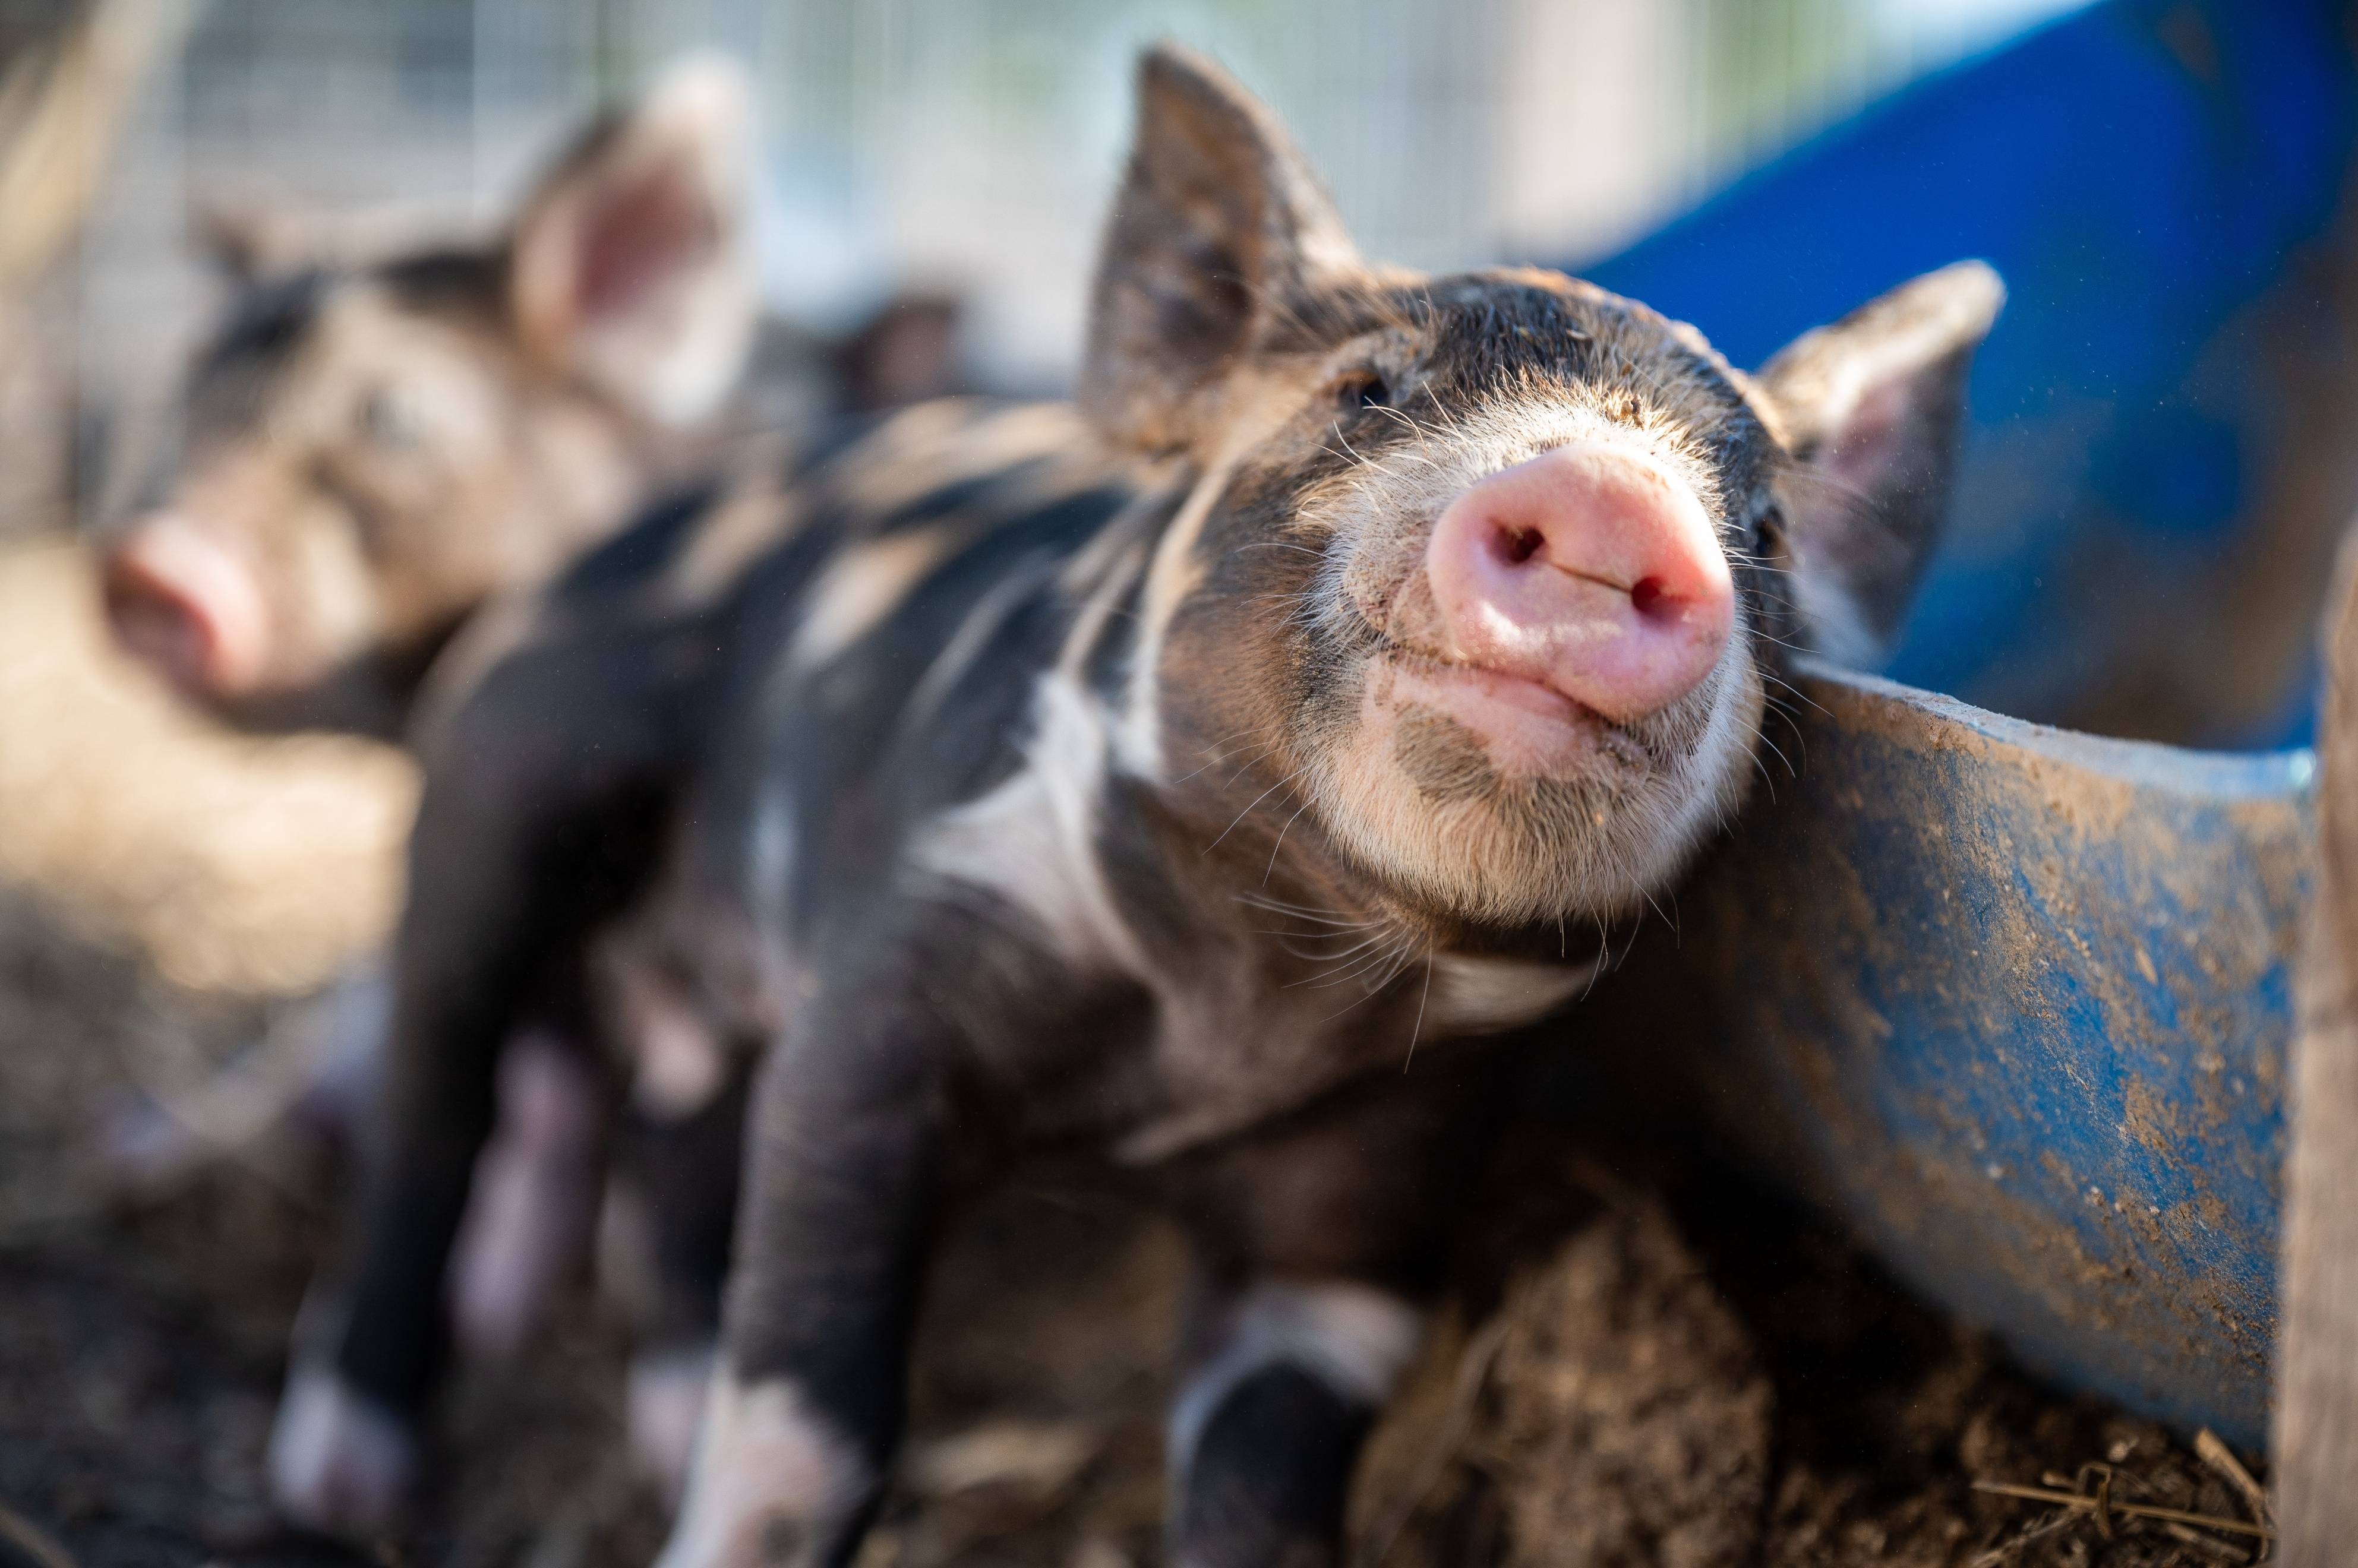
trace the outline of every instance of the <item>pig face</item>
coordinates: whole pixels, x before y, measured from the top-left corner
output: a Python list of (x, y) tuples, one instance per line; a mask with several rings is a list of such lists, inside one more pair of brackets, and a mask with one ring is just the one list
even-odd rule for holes
[(533, 582), (621, 523), (681, 444), (679, 432), (712, 412), (733, 384), (755, 323), (741, 195), (745, 95), (733, 70), (702, 60), (675, 70), (633, 111), (598, 124), (541, 183), (501, 242), (482, 250), (417, 254), (367, 268), (319, 268), (247, 282), (225, 329), (198, 359), (187, 387), (184, 449), (162, 497), (115, 540), (103, 565), (105, 606), (119, 642), (187, 696), (236, 721), (397, 730), (416, 680), (457, 624), (495, 591)]
[(1433, 279), (1367, 266), (1273, 120), (1208, 66), (1166, 51), (1145, 68), (1140, 137), (1100, 279), (1085, 405), (1124, 443), (1182, 456), (1202, 477), (1159, 546), (1143, 595), (1141, 644), (1122, 727), (1128, 762), (1145, 775), (1191, 779), (1214, 765), (1305, 804), (1293, 827), (1415, 926), (1499, 925), (1620, 914), (1661, 886), (1740, 801), (1752, 776), (1776, 659), (1791, 644), (1860, 656), (1890, 632), (1929, 549), (1948, 474), (1964, 368), (2001, 299), (1995, 276), (1974, 263), (1932, 275), (1795, 345), (1755, 379), (1731, 369), (1693, 329), (1562, 275), (1514, 269)]

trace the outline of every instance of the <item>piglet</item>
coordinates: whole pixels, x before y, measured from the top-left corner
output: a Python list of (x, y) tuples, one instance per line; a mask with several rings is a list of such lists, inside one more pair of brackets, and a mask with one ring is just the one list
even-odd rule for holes
[[(721, 791), (690, 804), (686, 863), (739, 870), (672, 883), (685, 928), (738, 935), (679, 951), (724, 1033), (763, 1043), (720, 1360), (666, 1568), (850, 1562), (886, 1478), (900, 1425), (908, 1324), (944, 1212), (1028, 1149), (1086, 1148), (1161, 1192), (1195, 1236), (1200, 1271), (1170, 1431), (1172, 1561), (1188, 1567), (1332, 1563), (1357, 1446), (1418, 1344), (1478, 1152), (1503, 1110), (1499, 1039), (1566, 1006), (1591, 977), (1598, 929), (1645, 906), (1743, 803), (1775, 667), (1792, 645), (1871, 653), (1905, 608), (1946, 496), (1966, 365), (2000, 301), (1996, 278), (1972, 263), (1917, 280), (1743, 376), (1687, 327), (1561, 275), (1509, 269), (1433, 278), (1363, 263), (1306, 166), (1269, 113), (1204, 60), (1167, 49), (1145, 59), (1137, 138), (1098, 273), (1080, 402), (1105, 440), (1158, 467), (1100, 520), (955, 535), (858, 638), (818, 657), (758, 648), (760, 699), (725, 716), (715, 775), (761, 774), (743, 818)], [(822, 567), (801, 613), (828, 614)]]
[[(1167, 1202), (1195, 1238), (1198, 1270), (1170, 1431), (1172, 1560), (1187, 1565), (1332, 1563), (1357, 1448), (1420, 1339), (1521, 1058), (1579, 1030), (1530, 1031), (1581, 995), (1606, 933), (1670, 885), (1745, 800), (1777, 668), (1794, 646), (1870, 654), (1897, 626), (1938, 530), (1969, 361), (2001, 301), (1996, 277), (1969, 262), (1909, 283), (1745, 375), (1688, 327), (1560, 274), (1511, 268), (1433, 277), (1365, 263), (1281, 125), (1210, 62), (1165, 47), (1141, 67), (1139, 129), (1098, 273), (1078, 410), (913, 409), (796, 478), (749, 559), (758, 498), (738, 494), (642, 553), (642, 586), (545, 621), (549, 635), (486, 675), (428, 779), (395, 991), (397, 1094), (341, 1327), (304, 1371), (303, 1394), (404, 1426), (432, 1384), (437, 1333), (413, 1281), (441, 1266), (480, 1137), (499, 1044), (580, 953), (600, 953), (741, 1085), (750, 1118), (719, 1346), (667, 1568), (850, 1562), (880, 1499), (900, 1433), (908, 1334), (935, 1238), (974, 1194), (1036, 1151), (1087, 1158)], [(748, 562), (718, 600), (691, 593), (720, 558)]]

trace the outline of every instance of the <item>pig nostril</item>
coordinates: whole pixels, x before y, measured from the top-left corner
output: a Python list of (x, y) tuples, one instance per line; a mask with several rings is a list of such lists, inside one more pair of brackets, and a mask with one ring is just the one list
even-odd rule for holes
[(170, 608), (152, 586), (132, 573), (117, 570), (109, 573), (102, 582), (103, 600), (108, 615), (118, 622), (159, 620), (167, 617)]
[(1544, 539), (1538, 530), (1505, 526), (1500, 529), (1498, 536), (1500, 554), (1508, 564), (1519, 566), (1527, 562), (1540, 551)]
[(176, 679), (191, 683), (201, 678), (210, 652), (211, 628), (187, 601), (135, 567), (117, 562), (102, 579), (103, 608), (120, 643), (135, 656), (157, 665)]
[(1649, 577), (1639, 580), (1629, 591), (1634, 609), (1641, 615), (1651, 615), (1667, 609), (1665, 591), (1659, 579)]

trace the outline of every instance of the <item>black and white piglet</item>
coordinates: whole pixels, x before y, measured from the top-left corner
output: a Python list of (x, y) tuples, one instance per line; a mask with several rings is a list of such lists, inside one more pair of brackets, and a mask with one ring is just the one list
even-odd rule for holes
[[(1433, 278), (1363, 263), (1282, 129), (1213, 66), (1168, 49), (1143, 62), (1138, 136), (1098, 279), (1080, 413), (915, 410), (834, 457), (784, 500), (719, 502), (603, 631), (558, 633), (488, 676), (426, 793), (396, 1008), (401, 1084), (349, 1316), (308, 1392), (329, 1433), (414, 1405), (432, 1371), (431, 1293), (488, 1109), (489, 1058), (533, 995), (608, 953), (607, 1022), (648, 1060), (756, 1062), (720, 1351), (666, 1567), (849, 1562), (880, 1494), (900, 1427), (906, 1340), (930, 1246), (957, 1203), (1034, 1150), (1100, 1154), (1167, 1199), (1197, 1238), (1200, 1267), (1171, 1434), (1173, 1560), (1187, 1565), (1331, 1563), (1357, 1444), (1417, 1343), (1515, 1054), (1498, 1040), (1568, 1004), (1590, 979), (1603, 931), (1665, 888), (1744, 799), (1783, 649), (1871, 650), (1905, 608), (1945, 500), (1966, 365), (2000, 302), (1996, 279), (1970, 263), (1914, 281), (1744, 376), (1687, 327), (1559, 274), (1514, 269)], [(743, 557), (727, 608), (660, 611)], [(571, 719), (562, 692), (600, 694)]]
[(1145, 62), (1137, 146), (1106, 243), (1080, 404), (1108, 441), (1163, 466), (1104, 520), (1056, 532), (991, 518), (860, 543), (891, 591), (837, 562), (812, 572), (803, 624), (843, 620), (824, 591), (862, 589), (855, 634), (744, 651), (763, 665), (687, 818), (674, 950), (721, 1033), (762, 1044), (722, 1355), (667, 1568), (849, 1560), (892, 1453), (911, 1308), (943, 1206), (1030, 1147), (1080, 1144), (1148, 1173), (1195, 1229), (1203, 1265), (1172, 1435), (1174, 1560), (1185, 1564), (1330, 1562), (1356, 1444), (1411, 1354), (1487, 1106), (1476, 1041), (1563, 1007), (1588, 979), (1597, 929), (1662, 889), (1744, 798), (1778, 650), (1798, 641), (1855, 650), (1889, 631), (1914, 582), (1946, 491), (1965, 368), (2000, 299), (1995, 277), (1970, 264), (1920, 280), (1743, 378), (1689, 329), (1555, 274), (1505, 271), (1435, 279), (1368, 267), (1269, 114), (1205, 63), (1165, 50)]

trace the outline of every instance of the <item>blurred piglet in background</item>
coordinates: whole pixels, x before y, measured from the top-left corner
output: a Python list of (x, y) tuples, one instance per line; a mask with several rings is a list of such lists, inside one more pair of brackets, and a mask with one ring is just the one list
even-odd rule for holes
[(1137, 141), (1102, 253), (1078, 406), (913, 409), (778, 487), (659, 514), (578, 574), (437, 729), (412, 848), (380, 1152), (350, 1252), (315, 1285), (272, 1444), (274, 1494), (287, 1517), (365, 1532), (397, 1517), (449, 1338), (438, 1297), (506, 1041), (530, 1018), (581, 1018), (587, 1041), (635, 1054), (643, 1093), (667, 1054), (704, 1064), (662, 1098), (676, 1121), (745, 1119), (743, 1212), (730, 1227), (737, 1161), (701, 1201), (655, 1205), (656, 1243), (720, 1236), (705, 1300), (720, 1338), (706, 1391), (666, 1568), (853, 1562), (891, 1475), (905, 1414), (908, 1338), (936, 1239), (1028, 1154), (1062, 1153), (1160, 1199), (1190, 1234), (1197, 1264), (1169, 1432), (1171, 1562), (1335, 1563), (1354, 1454), (1419, 1344), (1520, 1056), (1508, 1037), (1584, 994), (1612, 929), (1664, 891), (1744, 799), (1784, 650), (1880, 642), (1903, 613), (1944, 511), (1967, 369), (2003, 294), (1989, 268), (1965, 262), (1909, 282), (1742, 375), (1687, 327), (1563, 275), (1510, 268), (1435, 276), (1367, 265), (1276, 118), (1205, 59), (1166, 47), (1142, 63)]
[(106, 611), (116, 638), (191, 699), (240, 724), (265, 728), (330, 727), (397, 737), (429, 673), (472, 613), (500, 591), (535, 582), (615, 527), (672, 472), (735, 387), (754, 334), (758, 308), (744, 234), (748, 92), (733, 67), (700, 59), (673, 69), (639, 104), (595, 124), (526, 196), (511, 228), (487, 246), (416, 251), (368, 265), (287, 265), (260, 235), (226, 234), (217, 250), (245, 276), (224, 327), (199, 354), (186, 384), (186, 439), (148, 505), (114, 542), (103, 568)]
[[(493, 605), (541, 585), (662, 494), (840, 416), (864, 414), (955, 389), (959, 305), (937, 291), (894, 297), (837, 340), (761, 317), (750, 243), (751, 90), (732, 62), (702, 55), (674, 65), (637, 102), (593, 120), (525, 194), (510, 222), (486, 242), (412, 248), (362, 260), (325, 222), (251, 207), (212, 209), (205, 239), (235, 288), (223, 323), (197, 354), (183, 388), (185, 438), (147, 484), (150, 498), (107, 542), (100, 577), (114, 640), (191, 702), (242, 729), (331, 729), (405, 741), (440, 687), (503, 637)], [(510, 1056), (501, 1123), (455, 1292), (469, 1343), (492, 1350), (514, 1346), (579, 1246), (590, 1210), (600, 1104), (568, 1053), (533, 1046)], [(133, 1177), (148, 1180), (206, 1154), (200, 1125), (252, 1122), (258, 1077), (312, 1119), (341, 1130), (373, 1092), (387, 1002), (375, 967), (365, 964), (320, 1002), (287, 1020), (282, 1048), (217, 1084), (220, 1115), (140, 1100), (114, 1119), (112, 1153)]]

